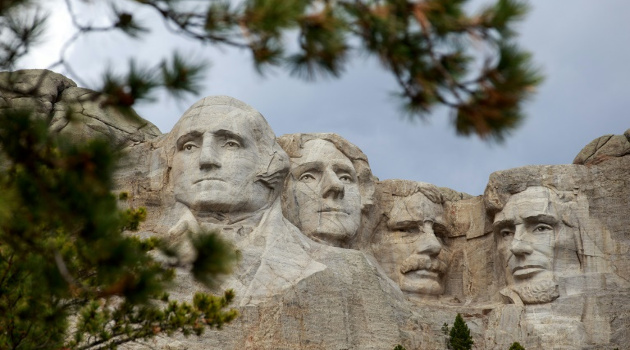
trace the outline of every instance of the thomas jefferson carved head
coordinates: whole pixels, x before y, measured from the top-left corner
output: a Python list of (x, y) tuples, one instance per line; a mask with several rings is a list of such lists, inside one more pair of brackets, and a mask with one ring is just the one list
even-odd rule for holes
[(337, 246), (345, 246), (358, 233), (362, 220), (362, 215), (372, 202), (373, 189), (373, 180), (366, 157), (357, 147), (335, 134), (294, 134), (281, 136), (279, 142), (289, 155), (291, 162), (291, 168), (285, 184), (283, 196), (283, 211), (286, 217), (306, 235), (318, 241)]
[(203, 98), (188, 109), (174, 127), (171, 133), (172, 160), (170, 176), (176, 201), (185, 205), (197, 216), (205, 213), (226, 214), (242, 214), (253, 213), (270, 205), (279, 196), (279, 190), (288, 169), (288, 157), (277, 143), (273, 132), (261, 114), (243, 102), (227, 96), (216, 96)]
[(441, 295), (444, 291), (444, 279), (450, 260), (447, 234), (443, 219), (443, 199), (441, 194), (435, 186), (429, 184), (409, 181), (386, 181), (379, 183), (389, 187), (381, 192), (381, 209), (384, 216), (375, 233), (372, 240), (372, 250), (376, 259), (386, 272), (405, 292), (423, 295)]

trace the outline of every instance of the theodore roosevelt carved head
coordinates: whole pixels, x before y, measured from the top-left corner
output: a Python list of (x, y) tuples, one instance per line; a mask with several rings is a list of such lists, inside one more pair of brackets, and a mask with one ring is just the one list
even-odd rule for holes
[(398, 283), (401, 289), (406, 292), (423, 295), (441, 295), (444, 291), (444, 279), (451, 257), (443, 215), (443, 197), (436, 187), (426, 183), (398, 180), (386, 180), (378, 184), (381, 188), (379, 202), (382, 218), (372, 239), (372, 250), (376, 259), (381, 265), (392, 280)]

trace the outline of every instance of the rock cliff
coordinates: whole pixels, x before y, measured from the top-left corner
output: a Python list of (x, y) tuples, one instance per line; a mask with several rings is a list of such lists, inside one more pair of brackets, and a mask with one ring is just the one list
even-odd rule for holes
[[(148, 218), (138, 234), (163, 237), (178, 245), (187, 241), (184, 232), (205, 229), (217, 230), (241, 251), (242, 258), (233, 276), (226, 277), (219, 289), (234, 288), (241, 317), (221, 330), (208, 332), (200, 338), (158, 338), (152, 345), (161, 349), (390, 349), (400, 343), (408, 349), (444, 349), (446, 338), (441, 328), (460, 312), (470, 328), (477, 349), (506, 349), (516, 340), (528, 349), (626, 349), (630, 337), (630, 135), (609, 135), (596, 139), (579, 152), (573, 164), (524, 167), (493, 172), (483, 195), (476, 197), (450, 189), (407, 180), (380, 180), (370, 170), (367, 156), (361, 150), (336, 134), (295, 134), (276, 137), (262, 115), (243, 102), (226, 96), (206, 97), (189, 108), (170, 133), (162, 134), (154, 125), (132, 113), (122, 114), (107, 106), (107, 101), (60, 75), (43, 70), (0, 74), (0, 108), (29, 108), (51, 120), (50, 129), (78, 140), (106, 136), (126, 154), (116, 176), (117, 190), (131, 194), (126, 205), (147, 207)], [(186, 299), (202, 287), (194, 282), (186, 268), (179, 269), (174, 298)]]

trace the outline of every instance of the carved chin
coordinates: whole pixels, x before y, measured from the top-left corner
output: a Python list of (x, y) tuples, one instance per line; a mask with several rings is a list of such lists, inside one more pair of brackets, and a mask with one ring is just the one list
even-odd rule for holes
[(216, 194), (212, 193), (202, 192), (191, 198), (177, 198), (180, 202), (195, 210), (206, 211), (211, 212), (224, 212), (239, 209), (237, 203), (225, 201), (226, 198), (217, 198)]
[(400, 283), (401, 289), (406, 292), (411, 293), (426, 295), (439, 295), (443, 294), (444, 288), (438, 280), (431, 278), (411, 278), (407, 276), (403, 276)]
[(307, 235), (326, 241), (345, 241), (353, 237), (357, 233), (358, 227), (357, 221), (345, 214), (339, 213), (339, 218), (332, 215), (327, 215), (326, 217), (322, 217), (316, 222), (311, 222), (303, 223), (302, 231)]
[(311, 233), (312, 236), (326, 241), (345, 241), (354, 236), (354, 232), (350, 232), (342, 230), (340, 230), (335, 227), (318, 227), (316, 231)]
[(545, 280), (541, 281), (527, 283), (517, 287), (514, 289), (525, 304), (538, 304), (547, 303), (552, 301), (559, 297), (558, 286), (553, 280)]

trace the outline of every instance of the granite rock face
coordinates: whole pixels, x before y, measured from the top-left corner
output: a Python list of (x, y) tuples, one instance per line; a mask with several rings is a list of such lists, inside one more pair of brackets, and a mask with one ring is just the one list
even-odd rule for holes
[(492, 341), (501, 346), (505, 345), (504, 334), (497, 330), (510, 328), (501, 326), (505, 321), (519, 324), (524, 337), (521, 344), (528, 348), (556, 348), (561, 349), (590, 348), (605, 348), (612, 343), (619, 347), (627, 341), (628, 332), (618, 328), (622, 323), (627, 330), (629, 311), (626, 303), (618, 300), (627, 298), (630, 286), (628, 272), (628, 236), (627, 225), (629, 157), (614, 157), (590, 166), (579, 165), (533, 166), (507, 170), (492, 174), (484, 195), (487, 213), (492, 219), (493, 234), (496, 242), (496, 265), (495, 274), (501, 278), (504, 287), (500, 292), (507, 302), (514, 305), (498, 312), (493, 321), (495, 330)]
[[(165, 237), (184, 257), (195, 257), (187, 236), (208, 229), (220, 231), (243, 255), (232, 275), (226, 277), (216, 291), (233, 287), (241, 316), (219, 331), (209, 331), (200, 338), (158, 338), (150, 345), (161, 349), (393, 349), (398, 343), (409, 349), (446, 349), (443, 323), (451, 324), (460, 312), (471, 330), (476, 349), (507, 349), (516, 340), (528, 349), (624, 349), (630, 342), (630, 145), (627, 135), (605, 136), (584, 147), (573, 164), (523, 167), (491, 173), (484, 195), (474, 196), (420, 182), (405, 180), (378, 180), (371, 172), (366, 154), (337, 134), (291, 134), (277, 138), (261, 114), (243, 102), (224, 96), (203, 98), (186, 111), (170, 133), (162, 134), (147, 121), (126, 119), (64, 77), (51, 72), (24, 71), (14, 76), (0, 75), (0, 108), (30, 107), (51, 121), (51, 129), (80, 140), (105, 134), (126, 153), (116, 177), (118, 190), (130, 194), (126, 205), (147, 208), (148, 216), (138, 235)], [(196, 291), (202, 289), (185, 266), (177, 270), (177, 285), (171, 296), (185, 301)], [(24, 97), (31, 88), (37, 87), (36, 97)]]
[(608, 135), (602, 136), (594, 140), (581, 150), (573, 161), (574, 164), (581, 164), (586, 165), (593, 164), (597, 164), (606, 160), (612, 157), (622, 157), (630, 154), (630, 128), (622, 135)]
[(107, 105), (107, 98), (88, 89), (77, 87), (75, 82), (59, 74), (45, 70), (23, 70), (14, 72), (0, 72), (0, 108), (28, 109), (32, 111), (40, 118), (49, 120), (51, 130), (80, 142), (97, 137), (106, 137), (117, 147), (127, 146), (135, 142), (141, 142), (160, 135), (160, 131), (156, 126), (140, 117), (131, 108), (124, 112)]
[[(412, 348), (419, 348), (422, 343), (415, 331), (426, 325), (411, 311), (403, 293), (382, 272), (372, 256), (362, 251), (331, 246), (331, 242), (311, 240), (283, 215), (281, 201), (286, 177), (291, 170), (290, 158), (277, 141), (273, 132), (260, 113), (242, 102), (225, 96), (203, 98), (186, 111), (171, 133), (127, 148), (128, 157), (119, 174), (119, 190), (131, 193), (130, 206), (147, 206), (148, 218), (141, 234), (164, 236), (184, 254), (196, 254), (189, 248), (187, 231), (217, 230), (239, 250), (242, 257), (234, 273), (225, 279), (219, 289), (233, 288), (236, 292), (236, 303), (243, 316), (220, 331), (210, 332), (201, 339), (157, 340), (156, 347), (191, 349), (222, 348), (314, 349), (335, 348), (382, 349), (404, 342)], [(178, 288), (171, 296), (183, 299), (190, 298), (193, 291), (203, 288), (194, 282), (185, 267), (178, 271)], [(353, 236), (357, 234), (362, 208), (358, 207), (358, 214), (342, 207), (334, 215), (353, 217), (347, 221), (343, 216), (339, 221), (352, 224), (352, 229), (340, 232)], [(351, 163), (344, 170), (349, 178), (340, 183), (355, 184), (358, 180)], [(327, 181), (332, 180), (321, 176), (324, 171), (334, 172), (326, 166), (310, 171), (311, 176)], [(343, 186), (328, 192), (337, 198), (351, 194)], [(441, 335), (436, 333), (435, 338), (441, 340)]]

